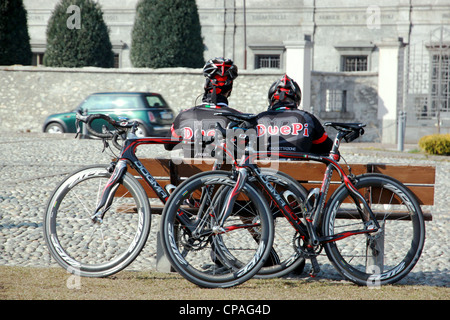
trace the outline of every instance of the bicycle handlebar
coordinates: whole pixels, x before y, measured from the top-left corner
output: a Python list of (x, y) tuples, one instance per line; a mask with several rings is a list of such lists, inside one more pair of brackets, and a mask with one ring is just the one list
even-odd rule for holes
[(131, 122), (125, 121), (117, 121), (113, 119), (109, 116), (104, 114), (93, 114), (84, 116), (80, 113), (76, 113), (76, 120), (77, 134), (79, 133), (80, 129), (79, 123), (80, 121), (84, 123), (86, 128), (89, 133), (96, 137), (108, 139), (112, 139), (116, 134), (111, 132), (99, 132), (94, 130), (91, 126), (92, 121), (98, 119), (102, 119), (110, 124), (119, 131), (120, 134), (126, 132), (126, 129), (132, 128), (137, 126), (137, 123), (135, 121)]
[[(81, 130), (79, 122), (85, 123), (86, 130), (93, 136), (98, 137), (104, 139), (111, 139), (113, 144), (116, 148), (120, 150), (121, 148), (120, 144), (117, 141), (120, 135), (126, 133), (128, 129), (132, 128), (132, 133), (136, 130), (138, 123), (135, 121), (117, 121), (107, 115), (103, 114), (94, 114), (83, 116), (81, 112), (77, 112), (76, 117), (76, 138)], [(114, 132), (108, 131), (105, 126), (103, 126), (104, 130), (101, 132), (95, 131), (91, 126), (92, 121), (97, 119), (102, 119), (113, 126), (117, 130)]]

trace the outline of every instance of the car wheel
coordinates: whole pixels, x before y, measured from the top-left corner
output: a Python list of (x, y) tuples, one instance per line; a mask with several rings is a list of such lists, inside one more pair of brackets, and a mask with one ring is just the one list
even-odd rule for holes
[(146, 137), (148, 136), (146, 131), (142, 124), (138, 124), (140, 125), (138, 126), (135, 133), (138, 138)]
[(51, 123), (46, 126), (45, 131), (47, 133), (57, 133), (59, 134), (64, 133), (64, 129), (63, 129), (62, 125), (61, 125), (57, 123)]

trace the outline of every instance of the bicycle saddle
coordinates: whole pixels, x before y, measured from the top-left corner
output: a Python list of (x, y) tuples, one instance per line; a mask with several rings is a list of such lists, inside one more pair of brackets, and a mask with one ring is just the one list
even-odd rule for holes
[(325, 121), (324, 126), (331, 126), (336, 129), (339, 130), (339, 128), (345, 129), (348, 130), (357, 130), (361, 129), (367, 125), (363, 123), (350, 123), (332, 122), (326, 122)]

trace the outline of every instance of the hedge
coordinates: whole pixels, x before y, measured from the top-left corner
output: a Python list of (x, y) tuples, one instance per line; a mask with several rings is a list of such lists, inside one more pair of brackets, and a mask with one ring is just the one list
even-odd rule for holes
[(8, 1), (0, 0), (0, 65), (12, 65), (16, 64), (27, 65), (31, 65), (32, 61), (32, 53), (31, 49), (27, 23), (27, 13), (22, 0), (12, 0)]
[[(110, 68), (114, 67), (114, 55), (109, 36), (109, 30), (103, 18), (103, 13), (100, 5), (95, 0), (61, 0), (56, 5), (49, 20), (47, 27), (47, 48), (44, 58), (44, 65), (52, 67), (67, 67), (74, 68), (91, 66), (105, 68)], [(78, 18), (75, 11), (70, 11), (72, 7), (78, 7), (80, 16)], [(78, 28), (74, 23), (78, 20), (79, 24)]]
[(429, 154), (438, 155), (450, 155), (450, 134), (436, 134), (432, 135), (423, 136), (419, 141), (419, 147)]
[(132, 33), (132, 42), (130, 54), (130, 58), (134, 67), (139, 68), (162, 68), (177, 67), (200, 68), (204, 65), (204, 47), (198, 10), (195, 0), (140, 0), (137, 5), (136, 10), (136, 15)]

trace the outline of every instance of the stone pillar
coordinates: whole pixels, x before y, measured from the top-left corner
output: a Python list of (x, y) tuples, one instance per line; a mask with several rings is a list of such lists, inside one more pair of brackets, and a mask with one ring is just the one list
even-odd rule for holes
[(381, 136), (381, 143), (395, 144), (397, 141), (397, 125), (398, 114), (402, 106), (402, 78), (403, 74), (402, 69), (402, 50), (401, 42), (393, 39), (388, 41), (384, 41), (378, 44), (379, 52), (378, 90), (378, 118), (380, 121), (382, 131)]
[(306, 41), (284, 41), (283, 43), (286, 49), (285, 63), (286, 69), (286, 74), (295, 80), (299, 85), (302, 91), (302, 97), (301, 108), (307, 111), (310, 111), (311, 105), (311, 67), (312, 49), (312, 45), (310, 41), (304, 40)]

